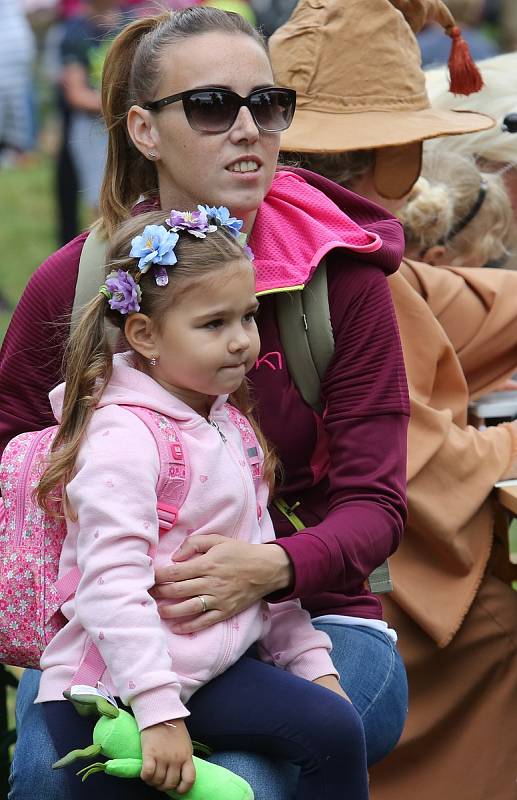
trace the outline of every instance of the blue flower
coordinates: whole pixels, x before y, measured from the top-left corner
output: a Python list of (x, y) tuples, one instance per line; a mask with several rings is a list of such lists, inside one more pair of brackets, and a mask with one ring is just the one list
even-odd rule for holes
[(206, 205), (198, 205), (199, 211), (205, 212), (208, 218), (215, 220), (217, 224), (227, 229), (233, 236), (237, 237), (243, 225), (243, 221), (235, 217), (231, 217), (228, 208), (223, 206), (217, 207), (209, 207)]
[(169, 231), (163, 225), (149, 225), (144, 228), (143, 233), (132, 240), (131, 245), (130, 257), (139, 258), (138, 267), (141, 273), (146, 273), (152, 264), (165, 265), (172, 265), (176, 264), (177, 260), (174, 249), (179, 237), (177, 233)]

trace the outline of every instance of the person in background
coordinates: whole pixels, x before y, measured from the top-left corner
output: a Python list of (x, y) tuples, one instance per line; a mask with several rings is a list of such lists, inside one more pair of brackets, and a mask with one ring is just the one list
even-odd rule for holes
[(36, 50), (34, 37), (19, 0), (0, 0), (0, 167), (14, 164), (33, 148), (33, 116), (30, 112), (31, 108), (31, 98), (32, 70)]
[[(469, 47), (473, 57), (477, 60), (497, 55), (499, 49), (496, 41), (488, 36), (480, 27), (483, 16), (484, 0), (447, 0), (446, 4), (455, 19), (462, 30), (462, 34)], [(446, 64), (449, 56), (449, 46), (441, 28), (435, 24), (428, 24), (417, 36), (422, 55), (422, 63), (423, 67)]]
[[(437, 800), (508, 800), (515, 791), (517, 719), (510, 711), (517, 706), (517, 594), (507, 582), (511, 576), (506, 529), (502, 540), (495, 530), (494, 482), (517, 475), (517, 421), (479, 430), (468, 424), (468, 400), (501, 385), (517, 368), (517, 273), (502, 269), (442, 268), (404, 259), (398, 272), (389, 278), (408, 374), (411, 408), (408, 444), (408, 524), (402, 544), (390, 561), (394, 590), (382, 597), (386, 617), (395, 620), (409, 681), (409, 715), (400, 742), (388, 757), (370, 769), (372, 800)], [(289, 21), (269, 41), (277, 78), (298, 91), (299, 105), (292, 127), (283, 134), (282, 149), (309, 170), (300, 173), (339, 204), (349, 189), (399, 214), (420, 172), (422, 140), (454, 132), (454, 113), (429, 106), (415, 33), (433, 19), (448, 24), (448, 12), (438, 0), (350, 0), (344, 5), (338, 0), (301, 0)], [(490, 121), (470, 112), (455, 113), (456, 130), (488, 130)]]
[(425, 73), (427, 91), (434, 108), (443, 109), (455, 109), (466, 112), (481, 111), (493, 117), (496, 123), (490, 130), (457, 137), (448, 141), (448, 150), (470, 156), (474, 156), (483, 171), (492, 171), (502, 175), (511, 198), (515, 218), (517, 224), (517, 136), (504, 125), (504, 121), (508, 114), (517, 110), (517, 83), (513, 78), (517, 73), (517, 52), (500, 55), (481, 62), (479, 66), (484, 84), (481, 91), (468, 97), (460, 97), (449, 93), (446, 71), (442, 68), (429, 70)]
[(404, 226), (407, 256), (437, 266), (504, 267), (512, 257), (515, 244), (515, 224), (510, 200), (503, 179), (495, 173), (482, 173), (473, 158), (449, 151), (447, 139), (433, 144), (424, 155), (422, 172), (398, 215)]
[(94, 219), (98, 212), (99, 194), (106, 157), (107, 133), (101, 115), (101, 102), (100, 83), (103, 59), (112, 37), (121, 26), (122, 20), (117, 0), (88, 0), (81, 12), (66, 19), (60, 48), (62, 67), (60, 79), (65, 105), (65, 112), (69, 113), (68, 124), (65, 130), (68, 136), (69, 151), (77, 171), (80, 196), (89, 210), (90, 220)]

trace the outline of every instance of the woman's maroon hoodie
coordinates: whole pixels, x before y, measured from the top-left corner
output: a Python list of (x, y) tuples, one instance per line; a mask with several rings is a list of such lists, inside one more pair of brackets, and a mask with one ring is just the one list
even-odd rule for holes
[[(299, 224), (302, 238), (309, 218), (319, 233), (328, 227), (329, 207), (335, 227), (335, 205), (367, 231), (379, 235), (383, 245), (375, 252), (359, 254), (335, 247), (327, 256), (330, 311), (336, 351), (322, 384), (322, 395), (327, 407), (323, 421), (303, 402), (286, 369), (274, 311), (274, 299), (270, 294), (262, 298), (258, 323), (262, 342), (260, 359), (250, 375), (254, 387), (260, 424), (278, 452), (285, 474), (279, 490), (289, 504), (301, 502), (296, 512), (308, 527), (295, 535), (288, 521), (272, 508), (276, 531), (294, 564), (295, 582), (290, 596), (298, 596), (313, 615), (333, 613), (375, 618), (381, 616), (380, 600), (370, 593), (365, 583), (367, 576), (397, 548), (405, 522), (406, 433), (408, 417), (408, 398), (400, 343), (386, 276), (397, 269), (404, 251), (400, 223), (381, 208), (314, 174), (299, 170), (298, 174), (324, 194), (313, 191), (314, 201), (302, 207), (294, 179), (289, 218), (264, 213), (268, 226), (261, 225), (260, 210), (251, 241), (258, 267), (278, 257), (278, 241), (291, 241), (286, 225)], [(53, 424), (47, 392), (61, 380), (61, 362), (75, 290), (79, 260), (86, 232), (49, 257), (32, 277), (15, 312), (3, 344), (0, 359), (0, 443), (2, 448), (15, 434)], [(286, 254), (288, 260), (307, 258), (307, 277), (312, 271), (310, 246)], [(275, 183), (264, 204), (276, 204)], [(338, 227), (330, 234), (333, 241), (342, 238)]]

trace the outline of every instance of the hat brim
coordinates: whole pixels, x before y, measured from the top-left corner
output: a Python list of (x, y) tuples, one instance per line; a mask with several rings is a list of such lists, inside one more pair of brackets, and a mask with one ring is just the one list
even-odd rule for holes
[(469, 111), (450, 111), (429, 108), (416, 111), (376, 111), (341, 113), (331, 113), (310, 110), (300, 107), (296, 111), (291, 127), (282, 133), (281, 149), (290, 152), (341, 152), (395, 146), (442, 136), (465, 134), (490, 129), (495, 125), (495, 121), (487, 115)]

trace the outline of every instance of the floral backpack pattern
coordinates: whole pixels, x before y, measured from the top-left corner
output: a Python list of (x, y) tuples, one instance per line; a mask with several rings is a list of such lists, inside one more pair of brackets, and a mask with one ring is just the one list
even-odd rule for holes
[[(58, 578), (59, 563), (62, 546), (67, 530), (63, 516), (49, 514), (39, 507), (33, 495), (46, 465), (58, 426), (54, 426), (45, 430), (20, 434), (7, 445), (0, 463), (0, 628), (0, 663), (23, 667), (39, 667), (40, 658), (48, 643), (66, 622), (59, 608), (76, 590), (80, 577), (78, 568)], [(176, 522), (190, 484), (190, 469), (178, 427), (172, 419), (156, 412), (134, 406), (123, 406), (142, 420), (154, 437), (160, 457), (160, 474), (157, 489), (158, 500), (157, 507), (160, 531), (170, 530)], [(249, 421), (234, 408), (226, 405), (228, 416), (240, 433), (255, 487), (260, 479), (261, 465), (257, 440)], [(54, 510), (59, 513), (59, 504)]]

